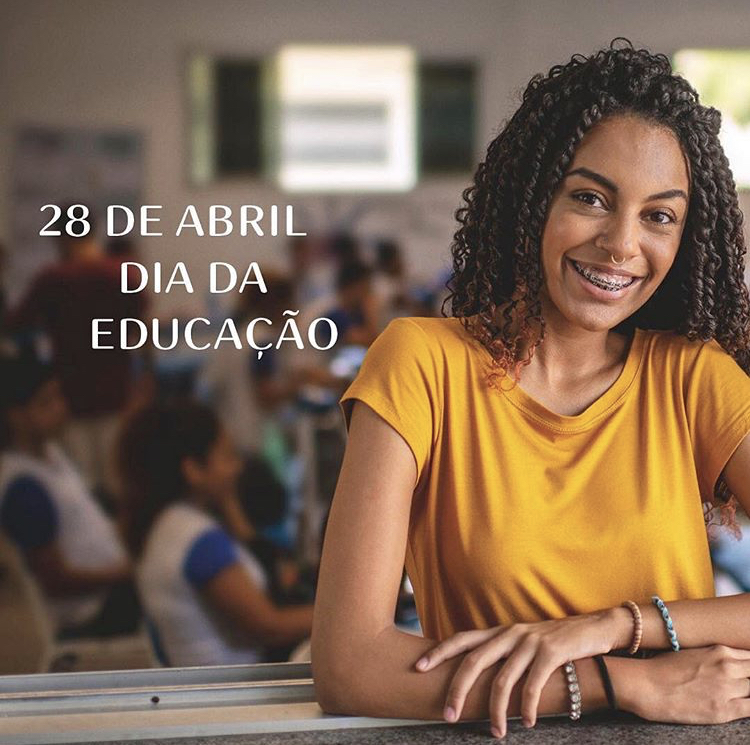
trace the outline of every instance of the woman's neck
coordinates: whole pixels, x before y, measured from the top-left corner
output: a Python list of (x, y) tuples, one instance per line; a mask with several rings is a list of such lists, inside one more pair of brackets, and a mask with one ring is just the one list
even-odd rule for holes
[[(624, 363), (627, 352), (628, 342), (625, 337), (608, 329), (592, 331), (572, 324), (553, 309), (545, 313), (544, 339), (535, 348), (530, 363), (521, 369), (521, 378), (532, 378), (539, 384), (556, 388), (576, 385), (581, 381), (588, 380)], [(529, 342), (521, 348), (519, 360), (528, 357)]]
[(45, 438), (40, 438), (29, 434), (21, 433), (17, 433), (13, 439), (12, 446), (13, 450), (29, 455), (36, 458), (43, 458), (46, 454), (48, 440)]
[(210, 512), (210, 499), (206, 496), (197, 491), (190, 490), (183, 496), (182, 501), (204, 512)]

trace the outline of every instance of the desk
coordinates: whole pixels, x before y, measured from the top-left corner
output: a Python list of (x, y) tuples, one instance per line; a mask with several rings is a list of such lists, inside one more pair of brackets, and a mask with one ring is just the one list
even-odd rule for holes
[[(92, 673), (76, 673), (0, 677), (0, 744), (5, 745), (38, 745), (57, 743), (108, 743), (115, 745), (137, 742), (143, 745), (240, 745), (256, 743), (271, 745), (380, 745), (385, 742), (424, 745), (493, 743), (488, 722), (435, 723), (418, 720), (377, 719), (323, 714), (315, 701), (309, 663), (272, 664)], [(597, 713), (574, 724), (564, 717), (544, 717), (533, 730), (525, 730), (519, 721), (511, 721), (507, 742), (529, 745), (570, 745), (634, 743), (682, 744), (750, 742), (750, 720), (721, 725), (700, 727), (652, 724), (626, 714)]]

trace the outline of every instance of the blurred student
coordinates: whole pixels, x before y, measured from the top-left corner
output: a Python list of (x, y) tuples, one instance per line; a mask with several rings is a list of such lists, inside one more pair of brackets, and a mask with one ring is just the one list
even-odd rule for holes
[[(237, 349), (232, 345), (223, 344), (206, 357), (197, 379), (197, 391), (200, 398), (210, 404), (226, 427), (232, 440), (244, 455), (264, 453), (275, 462), (289, 457), (288, 428), (282, 420), (289, 420), (289, 414), (283, 410), (293, 404), (303, 387), (309, 384), (332, 384), (332, 378), (327, 369), (306, 358), (293, 342), (288, 340), (276, 348), (287, 317), (283, 315), (285, 310), (294, 310), (294, 284), (286, 275), (273, 270), (265, 270), (264, 277), (267, 293), (249, 289), (241, 295), (234, 314), (237, 325), (242, 327), (255, 318), (268, 318), (272, 323), (261, 322), (255, 325), (254, 338), (259, 347), (267, 347), (260, 356), (255, 349)], [(276, 468), (282, 472), (286, 465)]]
[(119, 463), (125, 491), (126, 533), (131, 550), (137, 558), (136, 572), (137, 584), (158, 653), (165, 664), (172, 666), (252, 663), (264, 660), (265, 648), (299, 642), (311, 635), (312, 604), (280, 609), (268, 595), (269, 580), (258, 559), (238, 540), (252, 531), (243, 517), (236, 491), (242, 463), (231, 440), (214, 413), (203, 405), (188, 403), (152, 406), (129, 417), (119, 443)]
[(111, 496), (116, 490), (111, 461), (112, 449), (120, 414), (128, 401), (134, 382), (134, 358), (132, 352), (120, 349), (115, 341), (112, 349), (92, 349), (92, 320), (96, 318), (114, 319), (109, 328), (117, 329), (121, 318), (141, 316), (143, 309), (142, 293), (125, 294), (120, 291), (121, 259), (106, 255), (96, 236), (96, 220), (90, 216), (91, 231), (83, 237), (68, 236), (64, 230), (67, 217), (63, 217), (55, 227), (61, 234), (58, 239), (59, 259), (39, 272), (16, 308), (9, 313), (7, 324), (13, 330), (35, 329), (46, 334), (51, 343), (53, 364), (72, 414), (64, 444), (83, 471), (89, 487), (103, 489)]
[(289, 520), (289, 503), (287, 490), (267, 460), (258, 454), (246, 458), (238, 486), (238, 497), (243, 512), (252, 527), (246, 538), (246, 544), (263, 565), (269, 578), (269, 592), (274, 601), (283, 605), (314, 601), (314, 576), (310, 575), (311, 567), (301, 567), (294, 554), (294, 539), (287, 527)]
[(46, 600), (51, 618), (59, 636), (103, 636), (134, 631), (138, 621), (138, 609), (132, 586), (130, 564), (124, 547), (113, 524), (97, 503), (74, 466), (55, 441), (64, 426), (68, 412), (60, 383), (49, 366), (34, 360), (4, 356), (0, 362), (0, 526), (21, 551)]
[(293, 296), (294, 300), (294, 307), (299, 309), (303, 316), (320, 316), (322, 310), (326, 310), (336, 303), (338, 288), (337, 278), (343, 266), (361, 262), (359, 240), (347, 231), (338, 231), (318, 238), (309, 237), (293, 238), (290, 242), (291, 278), (294, 284)]
[(289, 238), (288, 249), (290, 275), (294, 285), (293, 295), (294, 299), (294, 308), (303, 309), (309, 304), (324, 296), (330, 295), (334, 288), (336, 261), (329, 251), (326, 239), (313, 236), (297, 236)]
[[(305, 316), (305, 322), (316, 316), (329, 318), (337, 328), (338, 335), (337, 344), (369, 346), (378, 334), (379, 304), (372, 285), (373, 270), (366, 264), (357, 258), (341, 265), (338, 271), (336, 282), (336, 296), (325, 304), (319, 303), (317, 307), (309, 308)], [(318, 333), (318, 343), (324, 347), (331, 339), (326, 325), (322, 324)]]
[(378, 300), (378, 306), (379, 310), (378, 321), (379, 330), (384, 329), (393, 318), (411, 314), (411, 308), (409, 304), (406, 269), (401, 249), (398, 243), (391, 239), (381, 239), (375, 243), (375, 257), (372, 284), (373, 291)]

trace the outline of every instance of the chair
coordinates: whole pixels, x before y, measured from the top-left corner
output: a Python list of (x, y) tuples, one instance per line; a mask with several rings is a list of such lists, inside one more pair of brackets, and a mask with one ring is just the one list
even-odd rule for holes
[(3, 609), (0, 619), (0, 638), (13, 641), (6, 649), (0, 648), (0, 673), (69, 672), (100, 670), (118, 670), (148, 668), (160, 665), (152, 652), (145, 627), (133, 634), (104, 638), (85, 638), (62, 641), (56, 639), (55, 630), (37, 581), (28, 569), (20, 553), (8, 538), (0, 534), (0, 564), (4, 570), (0, 579), (0, 605)]

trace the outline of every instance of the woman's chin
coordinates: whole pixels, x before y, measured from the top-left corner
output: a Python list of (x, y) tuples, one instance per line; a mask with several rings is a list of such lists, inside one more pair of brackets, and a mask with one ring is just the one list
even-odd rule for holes
[(598, 333), (607, 332), (613, 329), (629, 317), (630, 314), (623, 315), (619, 313), (613, 314), (571, 312), (563, 314), (569, 326), (593, 333)]
[(571, 298), (564, 293), (558, 293), (556, 300), (550, 297), (546, 286), (541, 294), (543, 315), (548, 326), (561, 329), (567, 326), (572, 330), (576, 328), (594, 333), (600, 333), (612, 330), (638, 310), (629, 303), (627, 308), (595, 302), (582, 301), (577, 298)]

